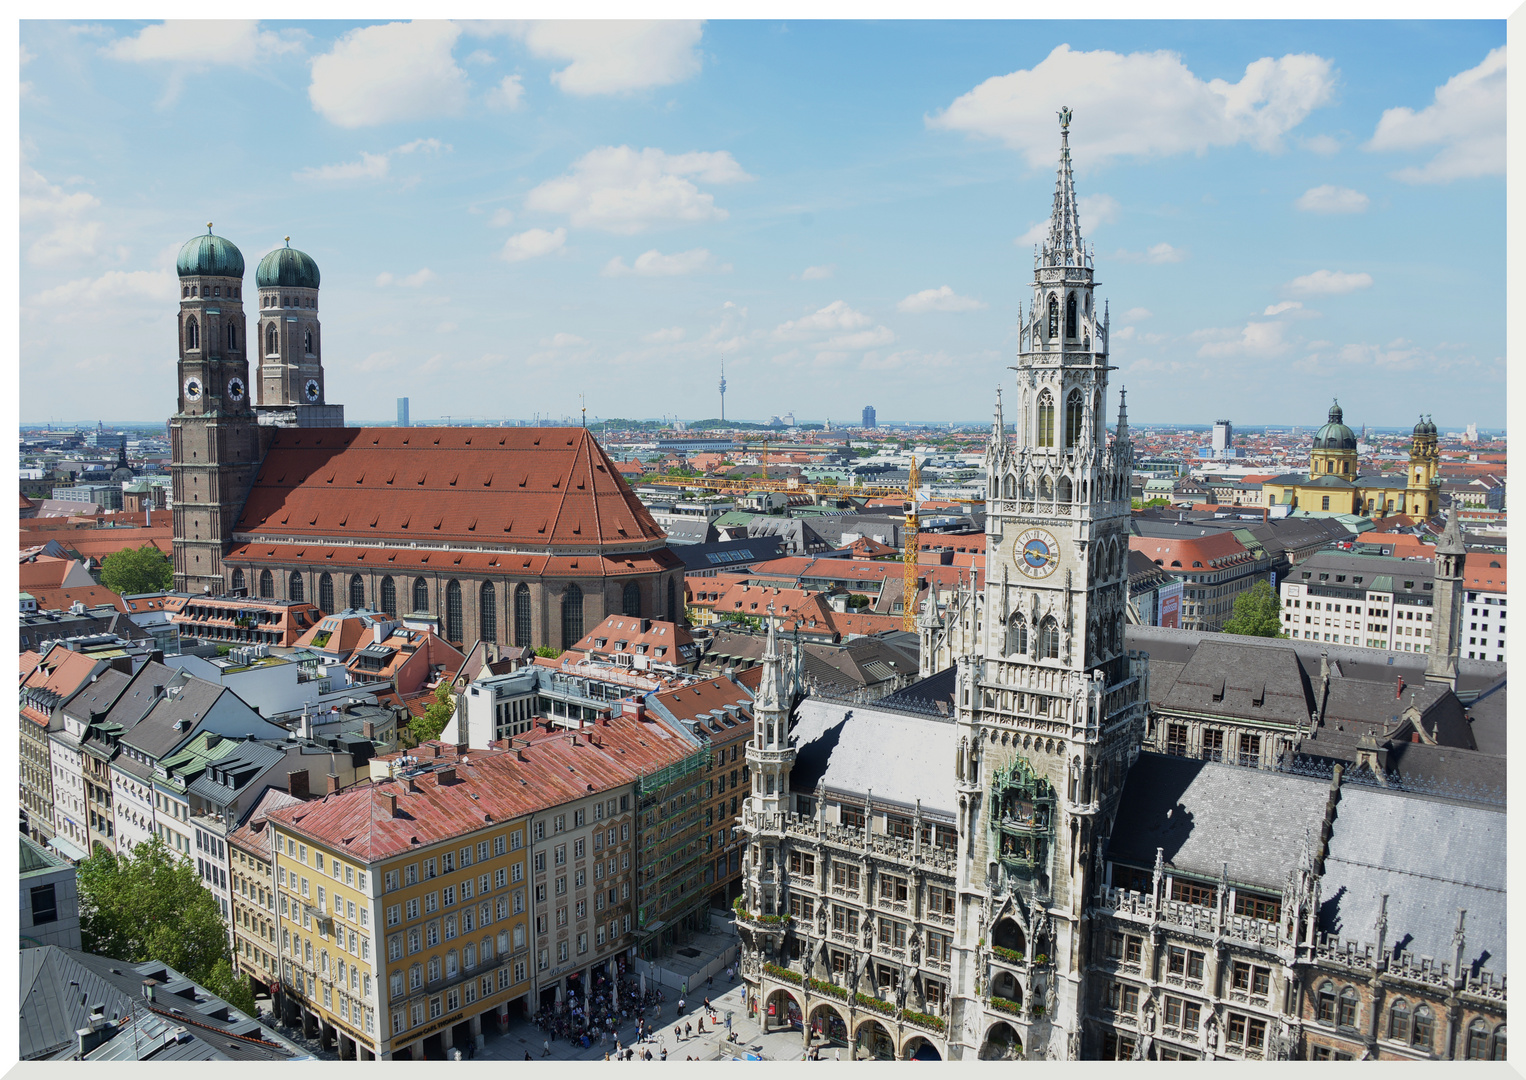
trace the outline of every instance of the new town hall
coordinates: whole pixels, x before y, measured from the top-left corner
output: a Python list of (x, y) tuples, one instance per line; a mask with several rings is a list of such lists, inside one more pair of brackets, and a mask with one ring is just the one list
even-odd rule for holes
[(1064, 110), (1061, 115), (1060, 163), (1048, 236), (1036, 258), (1032, 306), (1021, 316), (1013, 437), (1005, 429), (1000, 396), (986, 456), (988, 567), (983, 590), (962, 589), (944, 611), (921, 613), (922, 681), (870, 705), (791, 696), (780, 645), (771, 638), (755, 714), (745, 891), (737, 910), (749, 996), (764, 1024), (798, 1027), (807, 1046), (850, 1045), (859, 1057), (974, 1059), (1188, 1059), (1501, 1058), (1505, 1055), (1503, 793), (1417, 780), (1451, 769), (1503, 779), (1503, 757), (1480, 752), (1487, 724), (1503, 730), (1503, 667), (1456, 660), (1464, 549), (1454, 519), (1436, 557), (1438, 641), (1431, 654), (1380, 669), (1357, 650), (1133, 626), (1125, 628), (1131, 444), (1124, 404), (1107, 427), (1108, 319), (1094, 298), (1092, 254), (1081, 240)]

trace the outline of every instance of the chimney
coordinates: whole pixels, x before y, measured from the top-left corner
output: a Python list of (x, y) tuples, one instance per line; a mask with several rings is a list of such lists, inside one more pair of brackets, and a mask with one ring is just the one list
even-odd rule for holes
[(144, 979), (142, 985), (142, 995), (146, 1001), (152, 1003), (155, 999), (155, 988), (157, 984), (156, 980), (152, 979)]
[(470, 748), (468, 742), (459, 742), (455, 744), (455, 751), (458, 758), (464, 759)]
[(340, 779), (338, 774), (330, 772), (326, 777), (327, 781), (326, 794), (337, 794), (340, 790)]
[(1402, 699), (1402, 692), (1404, 688), (1404, 681), (1402, 675), (1399, 675), (1397, 679), (1396, 700)]
[(364, 721), (362, 727), (364, 737), (369, 740), (374, 740), (375, 736), (375, 725), (374, 721)]
[(287, 791), (292, 797), (305, 800), (309, 797), (309, 776), (307, 770), (292, 770), (287, 773)]
[(220, 744), (222, 737), (219, 733), (212, 732), (207, 734), (206, 740), (206, 744), (208, 751)]
[(396, 818), (397, 814), (397, 796), (395, 792), (387, 792), (384, 796), (386, 806), (389, 818)]
[(441, 747), (438, 742), (430, 743), (431, 755), (434, 758), (440, 758)]
[(313, 735), (313, 718), (310, 711), (310, 702), (304, 701), (302, 714), (299, 720), (298, 730), (302, 738), (307, 739), (311, 739)]
[(436, 771), (437, 783), (441, 786), (446, 786), (453, 785), (456, 781), (456, 772), (453, 766), (441, 767)]

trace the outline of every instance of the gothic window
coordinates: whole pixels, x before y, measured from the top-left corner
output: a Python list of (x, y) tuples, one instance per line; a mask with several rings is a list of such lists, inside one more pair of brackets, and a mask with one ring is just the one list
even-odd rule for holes
[(1102, 397), (1101, 390), (1094, 392), (1092, 403), (1092, 414), (1095, 427), (1094, 431), (1093, 440), (1099, 446), (1105, 445), (1103, 430), (1103, 420)]
[(569, 585), (563, 594), (562, 607), (561, 648), (566, 649), (572, 648), (583, 636), (583, 592), (575, 583)]
[(296, 571), (292, 571), (289, 578), (288, 599), (294, 602), (302, 602), (304, 599), (304, 590), (303, 581), (300, 573)]
[(1466, 1060), (1487, 1060), (1489, 1032), (1487, 1025), (1481, 1018), (1476, 1018), (1468, 1028), (1465, 1054)]
[(496, 616), (496, 589), (491, 581), (483, 583), (479, 592), (479, 637), (485, 641), (497, 641)]
[(515, 589), (514, 604), (514, 621), (515, 639), (514, 644), (520, 647), (527, 647), (531, 646), (532, 632), (531, 597), (529, 587), (521, 582)]
[(182, 287), (182, 298), (189, 298), (189, 287)]
[(1065, 445), (1068, 448), (1074, 447), (1079, 443), (1084, 417), (1083, 397), (1080, 389), (1073, 389), (1067, 397), (1066, 410)]
[(349, 606), (353, 609), (359, 610), (365, 608), (364, 583), (360, 575), (356, 574), (351, 577), (349, 584)]
[(273, 322), (267, 325), (266, 342), (266, 351), (267, 355), (275, 355), (279, 353), (278, 336), (278, 329), (276, 324)]
[(1419, 1005), (1414, 1012), (1413, 1019), (1411, 1045), (1429, 1050), (1432, 1046), (1434, 1033), (1434, 1016), (1429, 1007), (1425, 1005)]
[(304, 346), (306, 355), (313, 355), (313, 334), (311, 329), (307, 329), (304, 334)]
[(639, 617), (641, 605), (639, 586), (633, 581), (625, 585), (622, 596), (622, 613), (627, 616)]
[(462, 595), (460, 586), (458, 581), (453, 580), (448, 583), (446, 591), (445, 637), (452, 642), (462, 642), (464, 633)]
[(1059, 659), (1060, 634), (1058, 622), (1051, 616), (1046, 616), (1041, 623), (1039, 629), (1039, 659)]
[(1339, 1027), (1355, 1028), (1357, 1020), (1358, 1004), (1358, 996), (1355, 989), (1348, 986), (1342, 990), (1339, 996), (1337, 1022)]
[(240, 568), (234, 568), (232, 575), (232, 582), (231, 586), (233, 590), (242, 590), (246, 588), (246, 584), (243, 570)]
[(1053, 398), (1047, 389), (1039, 394), (1037, 409), (1037, 427), (1035, 444), (1040, 447), (1053, 447), (1055, 443), (1055, 408)]
[(1048, 338), (1054, 338), (1058, 336), (1059, 328), (1059, 306), (1057, 297), (1050, 295), (1048, 302)]
[(381, 607), (383, 612), (391, 618), (395, 618), (397, 614), (396, 586), (392, 577), (388, 576), (381, 581)]
[(1408, 1043), (1410, 1019), (1410, 1009), (1407, 1003), (1402, 999), (1395, 1002), (1390, 1010), (1388, 1030), (1388, 1037), (1401, 1042)]
[(1070, 503), (1072, 500), (1072, 484), (1069, 478), (1063, 476), (1059, 478), (1057, 486), (1057, 501), (1063, 503)]
[(1506, 1030), (1504, 1025), (1495, 1029), (1493, 1051), (1491, 1057), (1492, 1060), (1501, 1061), (1506, 1060)]
[(185, 334), (187, 350), (195, 350), (199, 348), (199, 323), (193, 315), (187, 318)]
[(259, 595), (263, 598), (274, 598), (273, 574), (268, 569), (261, 571), (259, 582)]
[(1046, 501), (1052, 501), (1054, 497), (1054, 489), (1052, 481), (1048, 475), (1045, 475), (1040, 478), (1039, 491), (1040, 498)]
[(1032, 499), (1034, 496), (1034, 482), (1031, 474), (1025, 474), (1022, 481), (1022, 496), (1026, 499)]
[(1016, 654), (1026, 654), (1028, 650), (1028, 629), (1026, 621), (1020, 613), (1014, 613), (1009, 621), (1005, 653), (1009, 656)]
[(235, 350), (237, 347), (237, 334), (236, 327), (230, 323), (227, 327), (227, 346), (229, 350)]
[(326, 572), (319, 578), (318, 589), (318, 607), (326, 614), (331, 614), (335, 612), (333, 583), (332, 576)]
[(1066, 306), (1066, 327), (1065, 336), (1072, 339), (1078, 336), (1076, 298), (1075, 293), (1071, 292), (1068, 296)]
[(1008, 500), (1017, 498), (1017, 486), (1015, 478), (1011, 475), (1007, 475), (1003, 482), (1003, 496)]
[(413, 587), (413, 611), (418, 612), (428, 612), (429, 591), (427, 581), (421, 577), (415, 580)]

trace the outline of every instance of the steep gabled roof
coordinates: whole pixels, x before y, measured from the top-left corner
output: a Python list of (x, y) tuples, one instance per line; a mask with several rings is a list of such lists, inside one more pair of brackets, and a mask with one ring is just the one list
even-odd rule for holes
[(543, 547), (659, 542), (664, 535), (597, 442), (586, 430), (571, 428), (352, 428), (344, 429), (278, 429), (235, 528), (240, 532), (278, 536), (525, 545)]

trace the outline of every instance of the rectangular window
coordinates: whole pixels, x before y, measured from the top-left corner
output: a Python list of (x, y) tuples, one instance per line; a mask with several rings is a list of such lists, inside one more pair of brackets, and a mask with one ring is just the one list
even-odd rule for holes
[(57, 921), (58, 916), (54, 884), (50, 883), (30, 889), (31, 922), (36, 925)]
[(840, 804), (841, 824), (856, 828), (863, 828), (865, 824), (864, 807), (847, 804)]
[(1234, 909), (1235, 914), (1276, 923), (1280, 918), (1280, 900), (1237, 892), (1235, 896)]
[(1179, 878), (1174, 878), (1172, 882), (1171, 899), (1199, 906), (1212, 907), (1216, 906), (1216, 887)]
[(1202, 752), (1202, 759), (1212, 761), (1223, 761), (1223, 730), (1211, 728), (1204, 728), (1202, 732), (1203, 747)]
[(1186, 724), (1167, 724), (1165, 752), (1169, 755), (1180, 756), (1186, 756), (1188, 749), (1188, 730)]
[(881, 875), (879, 893), (881, 901), (906, 902), (908, 895), (908, 884), (905, 878), (889, 875)]
[(955, 892), (938, 887), (929, 887), (929, 913), (937, 915), (953, 915), (955, 911)]

